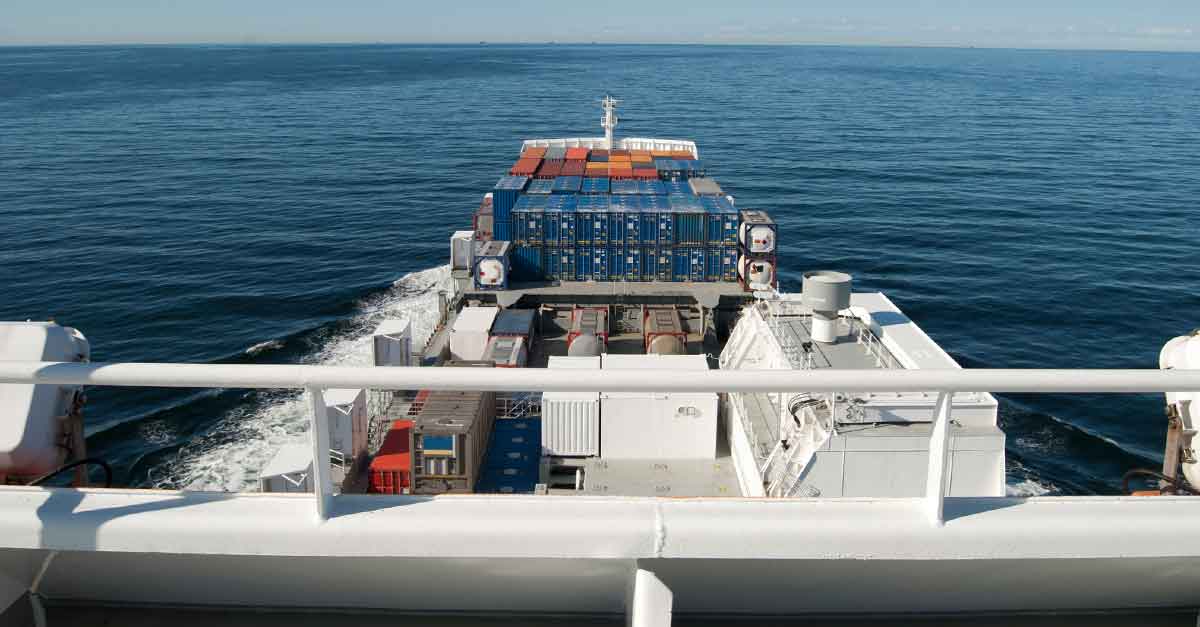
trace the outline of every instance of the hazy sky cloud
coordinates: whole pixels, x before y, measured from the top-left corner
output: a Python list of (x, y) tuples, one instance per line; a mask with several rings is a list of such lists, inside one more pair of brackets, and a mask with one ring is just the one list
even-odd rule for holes
[(0, 44), (95, 43), (410, 42), (681, 42), (941, 45), (1005, 47), (1110, 48), (1200, 51), (1200, 0), (745, 0), (741, 2), (694, 0), (688, 2), (615, 0), (581, 3), (545, 0), (413, 2), (402, 0), (201, 0), (192, 1), (146, 0), (3, 0), (0, 17)]

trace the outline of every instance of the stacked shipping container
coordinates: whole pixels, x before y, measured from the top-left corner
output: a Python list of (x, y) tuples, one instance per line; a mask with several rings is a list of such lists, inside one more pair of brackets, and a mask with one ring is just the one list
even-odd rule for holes
[[(742, 277), (752, 265), (756, 272), (769, 265), (773, 284), (775, 225), (764, 212), (739, 212), (718, 184), (707, 176), (706, 166), (687, 152), (553, 147), (525, 149), (507, 175), (494, 187), (491, 205), (491, 240), (510, 241), (512, 278), (516, 281), (651, 281), (740, 282), (749, 290), (752, 282)], [(747, 230), (747, 214), (753, 225)]]

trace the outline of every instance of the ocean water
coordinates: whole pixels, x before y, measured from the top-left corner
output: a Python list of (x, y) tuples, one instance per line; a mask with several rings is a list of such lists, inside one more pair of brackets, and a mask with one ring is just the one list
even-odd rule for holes
[[(851, 272), (859, 290), (883, 290), (965, 367), (1153, 368), (1163, 342), (1200, 325), (1200, 54), (826, 47), (550, 46), (154, 46), (0, 49), (0, 319), (53, 319), (79, 328), (92, 340), (94, 360), (242, 363), (352, 363), (366, 360), (366, 331), (389, 313), (408, 312), (427, 333), (452, 231), (468, 226), (479, 197), (510, 164), (523, 138), (600, 134), (598, 99), (607, 92), (625, 99), (618, 135), (694, 138), (716, 177), (742, 207), (768, 210), (781, 225), (782, 286), (798, 292), (800, 272), (817, 267)], [(122, 484), (221, 490), (247, 488), (276, 445), (306, 437), (303, 408), (296, 394), (95, 388), (88, 393), (89, 451), (114, 463)], [(1164, 437), (1161, 396), (1005, 395), (1000, 416), (1008, 437), (1010, 491), (1026, 494), (1114, 493), (1126, 468), (1158, 465)]]

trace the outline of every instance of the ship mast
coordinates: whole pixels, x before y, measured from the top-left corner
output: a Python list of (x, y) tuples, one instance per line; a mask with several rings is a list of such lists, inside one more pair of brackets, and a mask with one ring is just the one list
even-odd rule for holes
[(605, 131), (606, 149), (613, 149), (614, 135), (614, 131), (619, 121), (616, 112), (616, 106), (621, 102), (607, 95), (602, 101), (604, 113), (601, 123)]

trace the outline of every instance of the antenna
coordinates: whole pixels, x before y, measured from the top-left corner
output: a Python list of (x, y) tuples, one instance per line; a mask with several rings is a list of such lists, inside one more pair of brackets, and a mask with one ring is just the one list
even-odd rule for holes
[(606, 147), (611, 150), (613, 147), (613, 133), (619, 121), (616, 111), (616, 107), (621, 101), (606, 95), (602, 101), (604, 113), (601, 123), (605, 131)]

